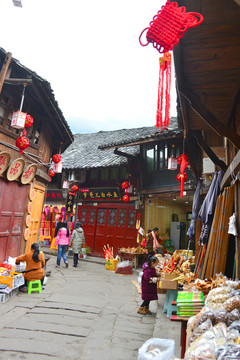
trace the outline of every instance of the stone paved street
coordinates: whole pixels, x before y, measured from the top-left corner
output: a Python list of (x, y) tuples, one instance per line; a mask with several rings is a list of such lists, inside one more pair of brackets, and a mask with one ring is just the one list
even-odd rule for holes
[[(45, 289), (41, 294), (36, 293), (30, 295), (22, 293), (12, 298), (6, 304), (0, 304), (0, 360), (13, 359), (41, 360), (50, 358), (54, 359), (115, 360), (136, 360), (138, 349), (146, 340), (154, 336), (161, 336), (154, 334), (156, 320), (157, 302), (153, 302), (150, 308), (155, 312), (153, 316), (141, 316), (135, 312), (141, 300), (136, 287), (131, 280), (137, 280), (137, 273), (125, 276), (104, 269), (104, 265), (101, 259), (97, 262), (80, 260), (78, 268), (73, 268), (71, 259), (69, 259), (69, 266), (67, 270), (62, 263), (60, 269), (55, 268), (56, 257), (50, 255), (50, 259), (47, 263), (47, 270), (52, 272)], [(179, 337), (179, 329), (175, 324), (174, 331)], [(165, 324), (173, 325), (165, 316)], [(170, 337), (172, 331), (165, 337)]]

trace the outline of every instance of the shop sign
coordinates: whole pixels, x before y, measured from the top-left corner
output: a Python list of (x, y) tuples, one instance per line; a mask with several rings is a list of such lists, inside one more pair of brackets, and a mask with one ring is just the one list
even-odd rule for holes
[(62, 194), (62, 190), (47, 190), (46, 197), (47, 201), (58, 202), (62, 201), (63, 199)]
[(10, 160), (10, 154), (7, 152), (0, 152), (0, 174), (2, 174), (7, 168), (9, 164)]
[(66, 213), (69, 214), (73, 213), (73, 208), (75, 196), (75, 193), (70, 191), (69, 191), (67, 195), (66, 208), (65, 206), (66, 210)]
[(25, 163), (25, 161), (21, 158), (17, 158), (19, 159), (14, 160), (11, 164), (8, 169), (7, 174), (6, 176), (9, 181), (13, 181), (17, 179), (19, 177), (23, 170)]
[(23, 172), (21, 178), (21, 182), (22, 184), (26, 184), (30, 183), (35, 176), (37, 170), (37, 166), (34, 164), (30, 164), (32, 165), (27, 166)]
[(82, 188), (84, 189), (80, 189), (80, 194), (79, 192), (80, 200), (81, 201), (120, 201), (121, 199), (119, 188)]

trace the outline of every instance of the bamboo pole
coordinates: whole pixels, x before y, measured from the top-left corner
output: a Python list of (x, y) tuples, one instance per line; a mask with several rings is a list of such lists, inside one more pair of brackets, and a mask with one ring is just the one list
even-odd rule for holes
[(214, 217), (211, 229), (206, 251), (204, 259), (203, 267), (201, 277), (201, 279), (207, 278), (208, 276), (207, 270), (207, 266), (209, 262), (210, 258), (210, 254), (212, 254), (213, 249), (215, 242), (216, 233), (218, 222), (219, 211), (220, 207), (221, 198), (222, 197), (218, 196)]

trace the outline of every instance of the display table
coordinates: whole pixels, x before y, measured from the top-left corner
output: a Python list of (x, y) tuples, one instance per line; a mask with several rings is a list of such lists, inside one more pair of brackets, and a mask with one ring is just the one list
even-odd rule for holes
[(181, 338), (180, 342), (181, 348), (181, 358), (184, 358), (185, 353), (186, 349), (186, 335), (187, 323), (189, 319), (189, 317), (179, 317), (176, 315), (171, 315), (170, 320), (172, 321), (176, 321), (181, 322)]
[(123, 252), (119, 251), (120, 257), (120, 261), (124, 261), (125, 259), (125, 255), (132, 256), (132, 267), (136, 268), (134, 269), (136, 270), (138, 266), (139, 260), (139, 258), (146, 257), (146, 253), (137, 253)]

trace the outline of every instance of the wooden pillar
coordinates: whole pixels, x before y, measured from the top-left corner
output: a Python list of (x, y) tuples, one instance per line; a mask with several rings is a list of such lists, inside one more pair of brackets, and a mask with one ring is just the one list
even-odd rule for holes
[(240, 245), (240, 201), (239, 197), (240, 191), (240, 183), (238, 179), (234, 187), (234, 204), (236, 219), (237, 227), (237, 231), (238, 235), (236, 236), (235, 237), (235, 251), (236, 257), (235, 274), (235, 278), (238, 279), (239, 279), (240, 273), (240, 261), (239, 257)]
[(11, 58), (12, 54), (8, 52), (5, 57), (3, 65), (0, 71), (0, 95), (1, 93), (1, 92), (4, 82), (8, 69), (9, 65), (11, 61)]

